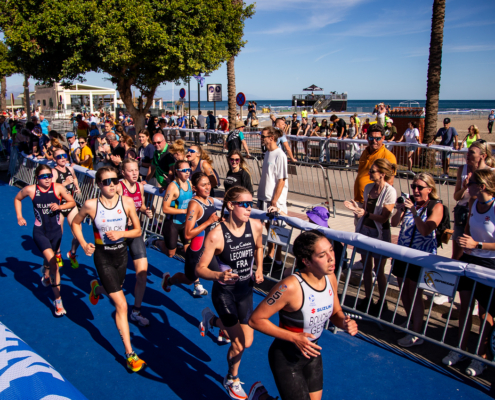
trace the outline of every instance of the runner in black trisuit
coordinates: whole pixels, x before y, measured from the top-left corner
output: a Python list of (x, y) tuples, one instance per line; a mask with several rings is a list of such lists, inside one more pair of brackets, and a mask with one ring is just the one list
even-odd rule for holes
[[(135, 238), (126, 240), (131, 257), (133, 261), (136, 273), (136, 282), (134, 294), (135, 300), (130, 317), (131, 320), (137, 322), (142, 326), (149, 326), (149, 320), (141, 315), (141, 307), (142, 301), (146, 287), (147, 278), (148, 264), (146, 249), (142, 236)], [(123, 160), (122, 171), (124, 178), (117, 187), (117, 194), (132, 198), (136, 209), (136, 213), (141, 212), (145, 213), (149, 219), (153, 217), (152, 211), (146, 207), (144, 196), (144, 188), (142, 183), (138, 182), (139, 176), (139, 165), (137, 160), (127, 158)], [(132, 229), (132, 222), (130, 219), (128, 229)]]
[[(282, 400), (318, 400), (322, 398), (323, 380), (323, 366), (320, 352), (321, 348), (317, 343), (329, 318), (334, 325), (354, 335), (359, 331), (355, 321), (344, 315), (337, 294), (338, 283), (335, 274), (335, 258), (332, 245), (321, 232), (314, 230), (301, 233), (293, 245), (293, 252), (296, 259), (296, 273), (286, 278), (274, 286), (263, 302), (259, 304), (250, 319), (249, 324), (255, 329), (275, 338), (270, 348), (268, 356), (271, 369)], [(277, 312), (279, 313), (279, 328), (268, 319)]]
[[(22, 216), (22, 206), (21, 201), (28, 196), (32, 199), (35, 217), (35, 221), (33, 229), (33, 239), (44, 258), (44, 263), (42, 267), (42, 284), (47, 287), (51, 284), (55, 299), (53, 303), (55, 308), (55, 313), (58, 317), (67, 313), (63, 306), (60, 291), (60, 276), (55, 255), (60, 246), (62, 235), (60, 216), (60, 212), (75, 207), (75, 202), (72, 196), (68, 194), (65, 187), (60, 184), (52, 182), (53, 175), (50, 167), (46, 165), (41, 164), (36, 168), (35, 173), (38, 183), (34, 185), (25, 186), (16, 196), (14, 201), (18, 224), (21, 226), (27, 226), (27, 222)], [(61, 199), (66, 203), (60, 204)], [(49, 276), (46, 275), (49, 269)]]
[[(54, 153), (54, 157), (56, 164), (52, 171), (53, 175), (53, 182), (55, 182), (63, 185), (71, 196), (80, 192), (79, 184), (74, 170), (71, 166), (67, 165), (68, 161), (67, 153), (62, 149), (57, 149)], [(72, 222), (78, 211), (77, 204), (74, 208), (61, 211), (60, 222), (63, 234), (63, 223), (66, 218), (71, 229)], [(79, 264), (76, 258), (76, 253), (79, 243), (74, 237), (72, 241), (71, 249), (66, 253), (71, 263), (71, 268), (78, 268)], [(60, 252), (59, 248), (56, 255), (59, 267), (64, 266)], [(65, 204), (63, 200), (61, 204)]]
[[(252, 195), (248, 190), (242, 187), (233, 187), (226, 192), (223, 205), (222, 216), (227, 209), (229, 214), (226, 220), (210, 231), (207, 237), (203, 254), (196, 268), (196, 275), (204, 279), (213, 280), (212, 299), (213, 304), (219, 316), (218, 318), (207, 308), (203, 310), (200, 331), (203, 337), (207, 331), (215, 326), (227, 331), (232, 343), (228, 353), (228, 373), (224, 379), (224, 386), (232, 398), (239, 399), (247, 399), (246, 394), (242, 387), (238, 374), (239, 367), (242, 355), (245, 349), (251, 346), (253, 339), (253, 329), (247, 325), (253, 309), (253, 278), (258, 283), (263, 282), (262, 260), (263, 256), (262, 227), (260, 220), (253, 220), (249, 218), (252, 207)], [(255, 259), (258, 267), (253, 277), (253, 266)], [(217, 265), (211, 262), (216, 257)]]
[[(127, 313), (127, 303), (122, 288), (126, 274), (128, 257), (126, 239), (132, 239), (141, 236), (141, 229), (134, 202), (131, 198), (118, 195), (117, 188), (120, 184), (117, 170), (112, 167), (102, 167), (96, 172), (95, 181), (101, 192), (99, 198), (87, 200), (73, 222), (73, 232), (87, 255), (91, 256), (94, 252), (94, 261), (102, 287), (96, 279), (91, 282), (91, 291), (89, 297), (91, 304), (96, 305), (100, 294), (107, 295), (112, 301), (116, 308), (115, 322), (125, 347), (125, 357), (127, 361), (127, 367), (134, 372), (142, 370), (147, 364), (134, 353), (131, 345)], [(81, 224), (88, 215), (93, 221), (93, 228), (95, 240), (95, 244), (86, 242), (83, 235)], [(128, 219), (132, 220), (132, 229), (128, 231)]]

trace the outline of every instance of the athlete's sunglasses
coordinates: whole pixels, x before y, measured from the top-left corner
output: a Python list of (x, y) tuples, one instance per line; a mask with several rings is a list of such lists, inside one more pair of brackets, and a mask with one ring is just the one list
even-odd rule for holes
[(42, 174), (37, 176), (38, 180), (47, 179), (52, 179), (53, 175), (54, 174), (48, 173), (50, 174), (46, 173), (48, 174)]
[(232, 204), (237, 205), (240, 207), (245, 208), (252, 208), (253, 206), (253, 201), (244, 201), (242, 202), (232, 202)]
[(60, 154), (54, 157), (58, 160), (65, 158), (66, 159), (68, 158), (67, 154)]
[(198, 151), (193, 149), (188, 149), (187, 152), (192, 153), (198, 153)]
[(193, 172), (192, 171), (192, 169), (190, 168), (187, 168), (183, 169), (177, 169), (178, 172), (189, 173)]
[(116, 185), (119, 183), (119, 178), (116, 177), (114, 178), (103, 179), (101, 182), (103, 186), (110, 186), (112, 182), (115, 186)]

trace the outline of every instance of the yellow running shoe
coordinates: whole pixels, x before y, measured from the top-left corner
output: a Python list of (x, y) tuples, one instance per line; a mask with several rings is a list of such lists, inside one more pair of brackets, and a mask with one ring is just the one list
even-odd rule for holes
[(61, 254), (59, 253), (60, 254), (56, 254), (56, 262), (59, 268), (63, 267), (64, 264), (63, 261)]
[(142, 360), (133, 352), (127, 358), (127, 368), (133, 371), (134, 372), (138, 372), (142, 370), (147, 366), (146, 362)]
[(77, 257), (75, 253), (73, 256), (70, 250), (67, 254), (67, 258), (69, 259), (71, 263), (71, 267), (74, 269), (77, 269), (79, 266), (79, 264), (76, 258)]

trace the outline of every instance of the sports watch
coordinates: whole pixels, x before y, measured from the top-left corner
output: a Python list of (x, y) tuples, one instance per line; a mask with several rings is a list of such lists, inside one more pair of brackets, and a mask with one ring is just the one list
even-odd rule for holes
[(477, 246), (476, 247), (477, 249), (482, 250), (483, 244), (482, 242), (478, 242)]

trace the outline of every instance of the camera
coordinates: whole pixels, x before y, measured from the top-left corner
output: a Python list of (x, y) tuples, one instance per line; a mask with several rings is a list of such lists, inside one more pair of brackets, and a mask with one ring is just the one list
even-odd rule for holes
[(405, 199), (409, 199), (410, 197), (411, 196), (407, 193), (401, 192), (401, 196), (397, 199), (397, 203), (399, 204), (403, 204), (405, 201)]

